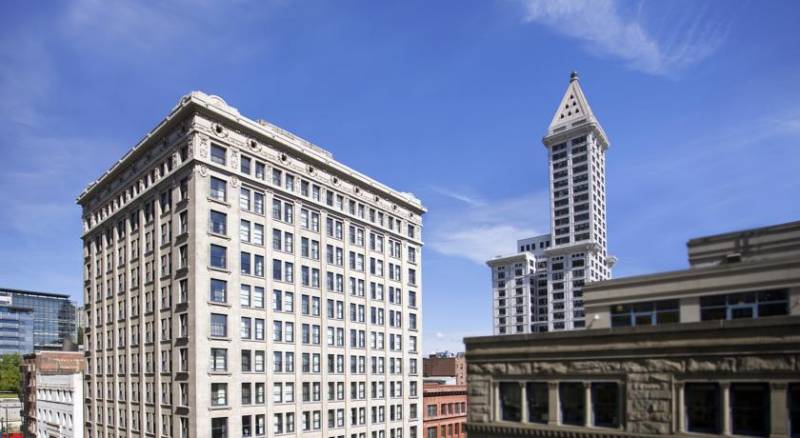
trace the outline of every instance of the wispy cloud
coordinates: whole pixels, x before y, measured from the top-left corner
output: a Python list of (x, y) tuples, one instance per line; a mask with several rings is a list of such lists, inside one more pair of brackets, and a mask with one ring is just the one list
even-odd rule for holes
[(472, 206), (480, 206), (484, 205), (483, 201), (474, 195), (465, 193), (450, 189), (437, 186), (432, 187), (432, 189), (435, 192), (446, 197), (459, 201)]
[(588, 51), (601, 55), (617, 57), (627, 62), (631, 68), (657, 75), (667, 75), (699, 62), (711, 55), (720, 47), (726, 38), (728, 25), (723, 21), (714, 19), (706, 11), (693, 9), (678, 17), (669, 17), (667, 26), (669, 30), (657, 36), (646, 21), (643, 2), (634, 10), (625, 10), (617, 0), (522, 0), (526, 10), (526, 21), (544, 25), (557, 32), (585, 43)]
[(447, 189), (437, 188), (433, 190), (441, 195), (458, 202), (443, 205), (435, 212), (431, 212), (428, 222), (430, 247), (441, 254), (462, 257), (482, 265), (489, 259), (498, 255), (512, 253), (515, 248), (516, 240), (546, 232), (549, 218), (547, 192), (528, 193), (518, 197), (502, 199), (494, 199), (490, 202), (471, 195), (466, 195)]
[(463, 352), (465, 349), (463, 341), (464, 337), (487, 335), (487, 331), (477, 330), (465, 331), (443, 332), (439, 331), (430, 336), (426, 336), (423, 350), (425, 355), (441, 352)]

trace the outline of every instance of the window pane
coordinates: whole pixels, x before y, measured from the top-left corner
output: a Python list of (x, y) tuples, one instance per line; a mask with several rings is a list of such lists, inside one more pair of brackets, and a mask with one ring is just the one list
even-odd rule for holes
[(226, 197), (226, 182), (223, 180), (214, 177), (210, 177), (210, 196), (215, 199), (225, 201)]
[(686, 383), (684, 389), (686, 425), (688, 431), (706, 433), (720, 433), (720, 394), (719, 385), (714, 383)]
[(800, 436), (800, 383), (795, 383), (788, 386), (787, 404), (788, 404), (790, 427), (790, 436)]
[(499, 385), (501, 412), (501, 419), (505, 421), (521, 421), (521, 388), (519, 383), (515, 382), (501, 382)]
[(620, 422), (619, 415), (620, 411), (619, 400), (619, 392), (617, 383), (605, 382), (600, 383), (592, 383), (591, 389), (592, 391), (592, 402), (594, 421), (594, 426), (607, 427), (618, 427)]
[(679, 310), (674, 310), (672, 311), (661, 311), (657, 313), (657, 324), (675, 323), (679, 322)]
[(747, 383), (732, 383), (730, 389), (732, 430), (734, 434), (741, 435), (767, 436), (769, 430), (770, 405), (769, 400), (769, 388), (768, 384)]
[(226, 282), (222, 280), (215, 279), (211, 279), (210, 294), (209, 301), (216, 302), (220, 302), (222, 303), (226, 302)]
[(227, 319), (226, 315), (222, 314), (211, 314), (210, 328), (211, 336), (220, 337), (227, 337)]
[(758, 309), (758, 316), (761, 317), (773, 316), (786, 315), (788, 314), (788, 300), (780, 303), (759, 304)]
[(210, 249), (210, 263), (212, 267), (222, 268), (226, 268), (226, 248), (221, 246), (211, 244)]
[(217, 234), (226, 235), (226, 214), (212, 210), (210, 212), (210, 224), (211, 232)]
[(548, 407), (549, 403), (548, 384), (541, 382), (529, 382), (526, 386), (526, 396), (528, 408), (528, 418), (530, 422), (541, 423), (547, 424), (548, 420)]
[(612, 319), (611, 322), (613, 327), (623, 327), (631, 325), (631, 318), (629, 314), (623, 314), (621, 315), (612, 315)]
[(585, 396), (583, 384), (575, 382), (565, 382), (559, 384), (559, 395), (561, 411), (561, 421), (563, 424), (578, 425), (583, 425), (585, 416)]
[(220, 164), (224, 165), (226, 160), (226, 150), (222, 147), (212, 143), (211, 148), (211, 161)]
[(227, 418), (223, 417), (224, 418), (212, 418), (211, 430), (212, 428), (211, 434), (212, 438), (227, 438)]
[(713, 320), (726, 319), (726, 310), (723, 306), (722, 308), (713, 308), (705, 309), (701, 308), (701, 320), (705, 321), (708, 320)]

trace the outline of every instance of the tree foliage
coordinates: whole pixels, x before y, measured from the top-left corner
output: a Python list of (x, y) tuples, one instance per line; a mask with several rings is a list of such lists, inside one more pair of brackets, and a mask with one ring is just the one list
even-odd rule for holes
[(0, 391), (7, 392), (15, 392), (18, 396), (21, 388), (21, 355), (17, 353), (0, 355)]

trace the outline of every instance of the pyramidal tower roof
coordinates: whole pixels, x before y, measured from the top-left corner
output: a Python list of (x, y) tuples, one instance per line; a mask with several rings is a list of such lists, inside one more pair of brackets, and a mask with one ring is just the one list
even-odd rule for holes
[(569, 130), (587, 125), (592, 125), (597, 129), (604, 140), (608, 143), (604, 132), (593, 112), (580, 85), (579, 78), (577, 72), (573, 71), (570, 76), (570, 80), (567, 88), (548, 128), (548, 132), (546, 138)]

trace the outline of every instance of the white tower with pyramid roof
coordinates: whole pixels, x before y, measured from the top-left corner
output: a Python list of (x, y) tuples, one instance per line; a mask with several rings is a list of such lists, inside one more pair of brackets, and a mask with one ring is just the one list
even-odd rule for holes
[(564, 330), (586, 327), (581, 290), (585, 282), (609, 279), (615, 259), (607, 254), (605, 166), (605, 153), (609, 145), (608, 138), (592, 111), (580, 86), (577, 74), (573, 71), (567, 89), (543, 139), (549, 157), (551, 234), (518, 240), (518, 256), (497, 258), (486, 262), (492, 269), (494, 334), (506, 334)]

